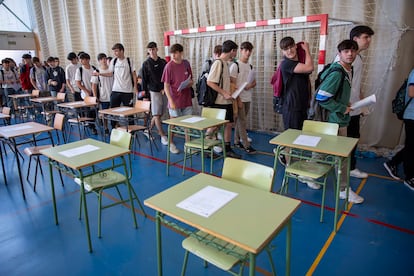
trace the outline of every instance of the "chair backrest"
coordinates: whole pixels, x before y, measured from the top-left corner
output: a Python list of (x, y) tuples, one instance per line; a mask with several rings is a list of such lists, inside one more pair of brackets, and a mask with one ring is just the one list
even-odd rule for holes
[(31, 92), (32, 96), (33, 97), (39, 97), (40, 95), (40, 91), (38, 90), (32, 90), (32, 94)]
[(54, 117), (54, 125), (53, 127), (57, 130), (63, 131), (64, 125), (64, 123), (65, 115), (60, 113), (56, 113)]
[(131, 134), (125, 131), (117, 129), (112, 129), (110, 137), (110, 144), (116, 146), (127, 149), (129, 149), (131, 148), (131, 144), (132, 136)]
[(84, 102), (87, 104), (96, 104), (97, 102), (97, 101), (96, 97), (88, 96), (87, 95), (84, 99)]
[(339, 125), (334, 123), (324, 122), (309, 120), (305, 120), (303, 126), (302, 131), (307, 132), (312, 132), (320, 134), (331, 135), (335, 135), (335, 137), (338, 133)]
[(216, 119), (225, 120), (226, 115), (226, 111), (225, 109), (211, 108), (207, 107), (203, 107), (202, 109), (201, 116), (207, 118)]
[(260, 164), (244, 160), (232, 158), (227, 157), (224, 161), (222, 173), (222, 178), (245, 185), (260, 189), (267, 191), (271, 191), (273, 182), (274, 174), (273, 168)]
[(135, 107), (138, 108), (140, 108), (150, 111), (150, 106), (151, 102), (149, 101), (137, 100), (135, 103)]
[(62, 92), (57, 93), (57, 97), (56, 95), (57, 100), (61, 100), (64, 101), (66, 96), (66, 93)]
[(2, 109), (2, 113), (6, 115), (10, 115), (11, 111), (12, 110), (8, 107), (3, 107)]

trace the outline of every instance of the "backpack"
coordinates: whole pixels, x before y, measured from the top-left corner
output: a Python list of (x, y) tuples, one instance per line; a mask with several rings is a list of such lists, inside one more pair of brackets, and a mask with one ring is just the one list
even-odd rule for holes
[(283, 95), (284, 89), (282, 73), (281, 68), (282, 60), (279, 64), (271, 79), (270, 83), (272, 84), (273, 90), (273, 106), (274, 112), (281, 114), (282, 113), (283, 101)]
[[(328, 120), (329, 115), (329, 111), (320, 105), (320, 101), (316, 99), (316, 97), (318, 93), (320, 87), (323, 82), (331, 73), (336, 71), (341, 72), (341, 79), (339, 87), (337, 92), (343, 87), (343, 83), (345, 78), (345, 73), (342, 69), (338, 68), (330, 68), (332, 64), (333, 63), (328, 63), (330, 64), (325, 65), (321, 72), (319, 72), (317, 77), (315, 81), (315, 87), (316, 87), (314, 95), (311, 100), (310, 107), (308, 113), (308, 119), (316, 121), (320, 121), (327, 122)], [(328, 70), (329, 70), (327, 74), (326, 74), (324, 78), (322, 78), (322, 74)], [(338, 93), (335, 93), (334, 99), (338, 98)]]
[(196, 88), (197, 100), (199, 105), (203, 105), (204, 101), (204, 96), (206, 93), (207, 88), (208, 90), (207, 79), (212, 63), (212, 61), (211, 59), (207, 59), (206, 61), (208, 64), (208, 68), (200, 74), (196, 84)]
[(403, 120), (403, 117), (405, 110), (410, 103), (412, 99), (411, 97), (406, 104), (406, 101), (405, 103), (406, 90), (408, 82), (408, 79), (406, 79), (397, 92), (394, 99), (392, 101), (392, 112), (396, 114), (399, 120)]
[[(204, 73), (200, 88), (198, 94), (198, 100), (199, 104), (204, 106), (206, 107), (210, 107), (214, 105), (217, 97), (218, 92), (213, 89), (207, 85), (207, 81), (208, 73)], [(221, 64), (221, 72), (220, 77), (219, 84), (220, 88), (222, 86), (223, 78), (223, 70), (224, 66), (223, 61), (220, 60)], [(197, 82), (197, 86), (198, 88), (198, 84)]]

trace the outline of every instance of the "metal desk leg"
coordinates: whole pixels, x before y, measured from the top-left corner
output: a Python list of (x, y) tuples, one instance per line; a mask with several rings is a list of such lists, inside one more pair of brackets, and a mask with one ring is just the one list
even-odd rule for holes
[(170, 157), (170, 144), (171, 134), (171, 130), (172, 126), (170, 125), (168, 125), (168, 131), (167, 136), (168, 134), (167, 139), (168, 139), (167, 150), (167, 163), (166, 161), (167, 169), (167, 176), (169, 176)]
[(22, 176), (21, 167), (19, 156), (19, 152), (18, 151), (16, 142), (14, 138), (13, 137), (13, 142), (15, 154), (16, 160), (17, 163), (19, 176), (21, 187), (23, 198), (25, 200), (26, 200), (25, 193), (24, 189)]
[(56, 199), (54, 185), (53, 170), (52, 161), (49, 157), (49, 168), (50, 178), (51, 188), (52, 198), (54, 214), (55, 224), (58, 225), (58, 216), (57, 212)]
[(290, 275), (290, 271), (291, 253), (291, 219), (289, 219), (289, 220), (286, 227), (287, 227), (286, 246), (286, 271), (285, 275), (288, 276)]
[(249, 276), (253, 276), (255, 275), (256, 261), (256, 255), (253, 253), (249, 252)]
[(3, 175), (3, 177), (5, 185), (7, 185), (7, 179), (5, 169), (3, 157), (2, 146), (0, 143), (0, 153), (1, 157), (0, 155), (1, 160)]
[(161, 227), (161, 213), (157, 211), (156, 214), (156, 235), (157, 253), (157, 259), (158, 275), (161, 276), (162, 276), (162, 246)]
[[(204, 137), (204, 131), (200, 131), (201, 143), (201, 173), (204, 173), (205, 169), (205, 163), (204, 156), (205, 158), (204, 149), (204, 142), (205, 144)], [(212, 171), (212, 168), (209, 169)], [(213, 158), (213, 156), (210, 157)]]
[(335, 205), (334, 224), (334, 230), (336, 233), (337, 229), (338, 212), (339, 204), (339, 198), (340, 188), (342, 169), (342, 160), (339, 156), (337, 159), (338, 160), (337, 177), (337, 181), (335, 197)]
[(87, 207), (87, 203), (85, 193), (84, 183), (83, 179), (83, 175), (82, 171), (80, 171), (81, 189), (80, 194), (81, 192), (81, 199), (83, 203), (84, 212), (85, 220), (85, 225), (88, 242), (89, 253), (90, 252), (92, 252), (92, 246), (90, 233), (89, 222)]

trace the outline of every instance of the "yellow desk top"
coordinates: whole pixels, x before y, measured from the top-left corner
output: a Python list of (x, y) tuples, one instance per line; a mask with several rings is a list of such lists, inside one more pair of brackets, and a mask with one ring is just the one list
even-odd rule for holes
[[(172, 125), (177, 126), (199, 130), (205, 130), (209, 128), (222, 125), (228, 122), (228, 120), (224, 120), (207, 118), (195, 115), (185, 115), (187, 116), (182, 116), (162, 121), (164, 122), (164, 123)], [(189, 122), (190, 119), (199, 120), (195, 122)]]
[(0, 127), (0, 136), (4, 137), (8, 139), (37, 133), (45, 132), (53, 130), (53, 128), (49, 126), (34, 122), (26, 122), (28, 123), (23, 123), (11, 125)]

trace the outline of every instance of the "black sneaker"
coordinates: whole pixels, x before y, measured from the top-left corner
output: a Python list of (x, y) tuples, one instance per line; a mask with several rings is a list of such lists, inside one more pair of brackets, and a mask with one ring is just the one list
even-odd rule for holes
[(249, 146), (250, 147), (246, 147), (245, 150), (248, 154), (256, 154), (256, 151), (253, 147)]
[(239, 143), (235, 143), (234, 146), (241, 149), (245, 149), (244, 148), (243, 144)]
[(397, 180), (401, 180), (400, 179), (398, 176), (398, 168), (395, 164), (394, 166), (390, 161), (388, 161), (383, 164), (385, 168), (391, 177)]
[(285, 155), (281, 154), (279, 154), (278, 159), (281, 164), (282, 165), (286, 167), (286, 162), (287, 164), (286, 160)]
[(226, 152), (226, 156), (229, 157), (239, 159), (241, 159), (241, 155), (240, 155), (236, 153), (232, 150), (227, 150)]
[(413, 191), (414, 191), (414, 178), (410, 178), (412, 179), (405, 180), (404, 183), (407, 187)]

